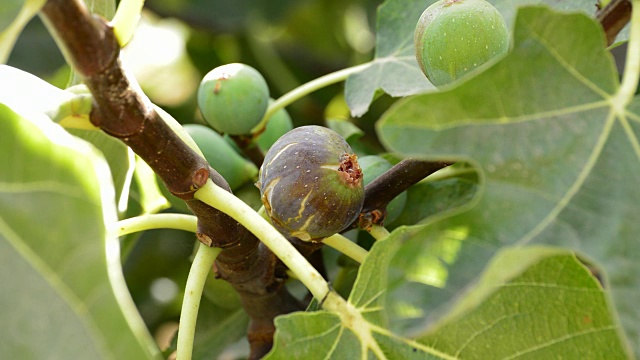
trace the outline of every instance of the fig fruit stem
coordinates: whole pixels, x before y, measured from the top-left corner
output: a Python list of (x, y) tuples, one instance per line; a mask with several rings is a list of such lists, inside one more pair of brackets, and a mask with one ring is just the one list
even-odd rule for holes
[(90, 130), (94, 131), (100, 129), (91, 123), (88, 117), (69, 116), (62, 119), (59, 123), (59, 125), (66, 129), (73, 129)]
[(251, 162), (259, 168), (262, 164), (264, 160), (264, 154), (255, 141), (251, 138), (247, 136), (241, 135), (229, 135), (234, 142), (242, 151)]
[(385, 239), (390, 235), (389, 231), (385, 228), (383, 226), (374, 224), (375, 225), (372, 225), (369, 231), (369, 233), (377, 240), (375, 241), (380, 241)]
[(161, 228), (182, 230), (195, 233), (197, 230), (197, 217), (192, 215), (180, 214), (150, 214), (148, 215), (143, 215), (119, 221), (115, 223), (111, 231), (116, 237), (124, 236), (132, 233)]
[(145, 0), (121, 0), (115, 14), (110, 24), (113, 26), (115, 36), (121, 48), (125, 46), (131, 39), (138, 24), (144, 4)]
[(347, 68), (319, 77), (296, 88), (285, 94), (269, 105), (265, 114), (262, 119), (250, 132), (255, 135), (260, 134), (264, 129), (268, 121), (276, 112), (303, 97), (315, 91), (325, 87), (345, 80), (350, 75), (358, 72), (364, 69), (370, 65), (370, 63), (367, 63)]
[(187, 279), (180, 317), (180, 321), (177, 338), (177, 359), (186, 360), (191, 360), (193, 347), (198, 312), (204, 286), (207, 276), (212, 267), (215, 260), (223, 249), (208, 247), (200, 242)]
[(331, 236), (326, 238), (322, 242), (327, 245), (337, 250), (351, 258), (359, 263), (362, 263), (368, 254), (368, 251), (361, 247), (344, 236), (339, 234), (335, 234)]
[(216, 185), (209, 179), (205, 185), (194, 194), (195, 198), (226, 214), (240, 223), (252, 233), (274, 253), (297, 277), (309, 290), (315, 298), (321, 301), (331, 292), (329, 285), (322, 276), (308, 261), (305, 257), (300, 254), (290, 242), (254, 210), (235, 196)]
[(627, 52), (626, 62), (621, 85), (615, 97), (611, 102), (613, 108), (617, 108), (620, 115), (623, 115), (624, 110), (634, 97), (637, 87), (640, 74), (640, 0), (634, 0), (632, 9), (630, 34)]

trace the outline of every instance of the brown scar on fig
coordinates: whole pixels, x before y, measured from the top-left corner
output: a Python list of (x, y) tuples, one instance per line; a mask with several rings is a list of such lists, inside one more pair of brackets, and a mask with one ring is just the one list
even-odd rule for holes
[(214, 94), (218, 94), (220, 91), (222, 83), (222, 81), (229, 79), (231, 76), (230, 74), (224, 73), (223, 73), (221, 77), (218, 78), (215, 86), (213, 92)]
[(340, 158), (340, 164), (338, 170), (342, 177), (347, 183), (355, 185), (359, 185), (363, 178), (363, 174), (361, 169), (357, 161), (357, 155), (345, 153)]

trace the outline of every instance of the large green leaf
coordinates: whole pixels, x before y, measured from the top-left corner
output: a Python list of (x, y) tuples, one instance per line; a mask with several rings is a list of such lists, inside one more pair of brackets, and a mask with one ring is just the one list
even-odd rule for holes
[(493, 259), (477, 285), (456, 306), (447, 319), (419, 339), (420, 343), (428, 344), (456, 358), (465, 359), (497, 359), (520, 358), (543, 359), (628, 359), (619, 335), (620, 329), (608, 310), (607, 299), (598, 282), (570, 251), (541, 247), (505, 249)]
[(0, 331), (0, 345), (4, 357), (14, 359), (98, 359), (144, 359), (158, 357), (158, 352), (128, 293), (120, 264), (118, 239), (107, 234), (106, 228), (116, 221), (114, 191), (107, 164), (95, 148), (71, 136), (41, 113), (33, 112), (17, 113), (0, 103), (0, 282), (4, 285), (0, 295), (0, 321), (3, 325)]
[[(345, 97), (353, 116), (360, 116), (366, 113), (374, 97), (375, 92), (380, 89), (392, 96), (407, 96), (427, 91), (434, 88), (422, 73), (415, 58), (415, 51), (413, 39), (415, 27), (420, 16), (427, 7), (436, 0), (387, 0), (378, 10), (376, 48), (375, 57), (368, 67), (348, 78), (345, 87)], [(558, 2), (554, 0), (489, 0), (503, 15), (508, 25), (514, 21), (516, 10), (523, 5), (532, 4), (546, 4), (562, 10), (578, 10), (588, 14), (593, 14), (596, 6), (591, 2), (579, 0)]]
[(600, 25), (584, 15), (557, 14), (544, 7), (522, 9), (517, 16), (512, 52), (488, 70), (446, 92), (422, 95), (400, 102), (386, 113), (377, 125), (381, 139), (392, 150), (416, 156), (471, 158), (480, 171), (482, 189), (478, 192), (476, 206), (469, 211), (406, 233), (398, 240), (419, 245), (431, 260), (416, 256), (417, 251), (400, 253), (393, 261), (397, 281), (404, 279), (403, 270), (430, 261), (438, 263), (439, 281), (435, 282), (423, 277), (409, 286), (398, 286), (396, 293), (420, 311), (429, 311), (429, 319), (398, 319), (392, 324), (400, 331), (422, 328), (445, 313), (453, 297), (458, 296), (470, 284), (492, 255), (503, 245), (543, 243), (563, 246), (574, 250), (602, 267), (604, 280), (629, 340), (636, 354), (640, 354), (640, 310), (636, 305), (640, 299), (640, 266), (636, 260), (640, 253), (639, 233), (640, 195), (636, 185), (640, 172), (640, 154), (638, 142), (640, 102), (637, 98), (622, 114), (613, 96), (618, 88), (617, 74), (611, 57), (604, 49), (605, 43)]

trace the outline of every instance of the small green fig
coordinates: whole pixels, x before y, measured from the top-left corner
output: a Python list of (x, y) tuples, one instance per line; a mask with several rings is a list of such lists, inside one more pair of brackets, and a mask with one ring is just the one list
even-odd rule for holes
[[(393, 165), (388, 161), (380, 156), (372, 155), (359, 157), (359, 162), (364, 176), (363, 180), (365, 186), (393, 167)], [(390, 202), (387, 207), (387, 215), (383, 222), (386, 224), (390, 224), (400, 215), (405, 206), (407, 199), (407, 192), (403, 192)]]
[(260, 190), (263, 204), (275, 227), (286, 236), (293, 236), (305, 241), (321, 239), (341, 231), (351, 224), (359, 215), (364, 199), (363, 175), (357, 161), (357, 157), (343, 138), (332, 130), (318, 126), (303, 126), (290, 131), (277, 140), (267, 153), (259, 175), (258, 186)]
[[(265, 130), (257, 138), (256, 142), (260, 149), (265, 152), (284, 134), (293, 129), (293, 123), (287, 111), (283, 108), (276, 112), (268, 121)], [(269, 102), (272, 103), (273, 99)]]
[(251, 162), (242, 157), (224, 140), (224, 138), (213, 130), (203, 125), (195, 124), (188, 124), (183, 126), (186, 131), (196, 143), (198, 147), (202, 152), (205, 158), (216, 171), (228, 182), (231, 189), (235, 189), (247, 182), (255, 178), (258, 173), (257, 167)]
[(199, 87), (197, 95), (198, 106), (206, 122), (217, 131), (231, 135), (238, 135), (249, 134), (252, 128), (258, 124), (266, 112), (269, 99), (269, 91), (266, 81), (258, 71), (248, 65), (237, 63), (232, 63), (215, 68), (205, 75)]
[(417, 24), (414, 35), (414, 42), (418, 64), (429, 80), (436, 86), (446, 85), (495, 57), (507, 53), (509, 44), (509, 34), (504, 20), (498, 10), (485, 0), (441, 0), (434, 3), (423, 12)]

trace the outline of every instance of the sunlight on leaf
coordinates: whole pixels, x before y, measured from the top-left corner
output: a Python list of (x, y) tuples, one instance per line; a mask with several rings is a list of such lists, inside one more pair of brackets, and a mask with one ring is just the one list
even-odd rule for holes
[[(349, 301), (366, 321), (357, 325), (357, 319), (323, 311), (293, 314), (279, 317), (276, 321), (277, 330), (274, 348), (268, 359), (314, 358), (377, 359), (476, 359), (510, 358), (525, 355), (541, 358), (562, 356), (566, 358), (597, 358), (624, 359), (626, 351), (620, 337), (620, 327), (609, 311), (606, 294), (585, 266), (568, 250), (545, 247), (535, 247), (508, 249), (499, 253), (484, 271), (481, 278), (440, 322), (426, 332), (418, 333), (417, 340), (410, 336), (401, 336), (389, 330), (390, 321), (387, 316), (396, 303), (402, 301), (403, 296), (388, 296), (385, 291), (394, 291), (393, 272), (402, 269), (391, 267), (391, 273), (386, 270), (401, 251), (420, 251), (418, 246), (401, 241), (412, 229), (403, 227), (394, 232), (390, 237), (375, 244), (359, 272), (357, 281)], [(456, 237), (465, 236), (459, 230)]]
[(606, 296), (597, 281), (570, 251), (543, 247), (504, 249), (496, 255), (478, 283), (441, 323), (420, 338), (419, 342), (429, 344), (460, 359), (504, 359), (522, 357), (541, 359), (557, 358), (576, 359), (627, 359), (626, 354), (618, 333), (620, 329), (608, 311)]
[[(52, 85), (32, 74), (10, 66), (0, 64), (0, 82), (3, 84), (12, 84), (12, 86), (4, 86), (0, 87), (0, 102), (14, 109), (26, 109), (33, 111), (47, 113), (57, 113), (58, 108), (61, 104), (70, 100), (74, 97), (74, 94), (67, 92)], [(35, 97), (39, 101), (33, 101)]]

